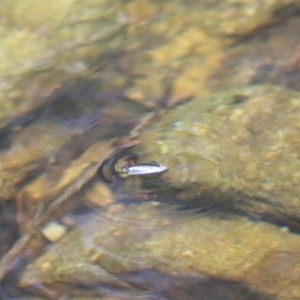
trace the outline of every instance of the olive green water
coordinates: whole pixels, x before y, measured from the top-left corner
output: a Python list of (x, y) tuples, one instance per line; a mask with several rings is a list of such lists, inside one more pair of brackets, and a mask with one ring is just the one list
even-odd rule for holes
[[(79, 1), (71, 0), (55, 3), (44, 1), (2, 1), (0, 56), (0, 175), (1, 226), (0, 235), (0, 299), (146, 299), (150, 300), (299, 299), (300, 257), (300, 198), (300, 139), (299, 46), (300, 4), (295, 0), (241, 1), (152, 1), (148, 0), (116, 1), (97, 0)], [(167, 171), (133, 177), (125, 171), (134, 166), (143, 171), (148, 167), (166, 167)]]

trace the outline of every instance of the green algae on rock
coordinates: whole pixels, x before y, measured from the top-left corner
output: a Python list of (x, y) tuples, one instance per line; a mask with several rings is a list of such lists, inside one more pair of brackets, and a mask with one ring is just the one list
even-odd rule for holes
[(210, 91), (206, 84), (212, 72), (219, 68), (221, 60), (228, 54), (221, 48), (228, 43), (228, 35), (235, 41), (266, 25), (280, 21), (300, 8), (297, 0), (269, 0), (264, 2), (244, 0), (234, 1), (196, 1), (192, 4), (185, 1), (162, 2), (143, 0), (122, 2), (118, 1), (96, 0), (79, 1), (69, 0), (62, 3), (53, 3), (45, 0), (24, 2), (3, 0), (2, 4), (0, 29), (1, 35), (0, 51), (2, 64), (0, 70), (1, 85), (0, 92), (0, 124), (6, 123), (3, 119), (32, 110), (74, 79), (92, 78), (99, 83), (99, 90), (111, 92), (120, 88), (124, 96), (131, 100), (139, 102), (148, 107), (154, 107), (165, 100), (165, 95), (170, 96), (169, 105), (185, 100), (190, 97), (208, 95)]
[(223, 192), (232, 193), (233, 199), (241, 195), (241, 199), (247, 199), (246, 203), (237, 201), (236, 205), (241, 209), (253, 213), (275, 215), (281, 219), (291, 217), (299, 221), (300, 205), (298, 198), (300, 191), (300, 162), (299, 158), (300, 140), (299, 129), (300, 93), (272, 86), (249, 86), (240, 88), (234, 88), (214, 94), (210, 97), (205, 99), (197, 99), (167, 112), (160, 121), (156, 123), (140, 136), (141, 143), (135, 148), (135, 153), (140, 156), (139, 164), (153, 161), (168, 167), (168, 171), (162, 174), (161, 178), (184, 191), (182, 198), (190, 198), (212, 190), (219, 191), (221, 196)]
[(243, 283), (255, 291), (268, 295), (277, 295), (277, 299), (295, 299), (296, 295), (300, 292), (298, 283), (300, 276), (299, 270), (300, 258), (298, 251), (300, 244), (300, 238), (296, 235), (267, 224), (257, 222), (253, 223), (244, 218), (235, 218), (231, 220), (221, 220), (189, 215), (183, 215), (167, 207), (146, 204), (119, 209), (111, 207), (107, 212), (101, 212), (88, 217), (88, 221), (69, 234), (27, 268), (20, 285), (25, 287), (43, 284), (50, 288), (62, 283), (73, 286), (77, 283), (88, 284), (91, 277), (93, 282), (104, 282), (119, 285), (118, 275), (143, 270), (153, 270), (171, 275), (202, 274)]

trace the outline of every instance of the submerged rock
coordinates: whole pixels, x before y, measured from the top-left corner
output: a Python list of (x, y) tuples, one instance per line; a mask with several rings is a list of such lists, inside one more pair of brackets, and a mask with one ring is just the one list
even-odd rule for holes
[(207, 193), (219, 194), (219, 198), (226, 198), (233, 201), (234, 207), (253, 215), (267, 215), (287, 225), (298, 226), (300, 211), (299, 195), (300, 191), (300, 162), (299, 158), (300, 140), (299, 129), (300, 93), (272, 86), (247, 86), (249, 87), (235, 88), (214, 94), (210, 98), (194, 100), (171, 110), (163, 116), (162, 121), (157, 122), (140, 137), (141, 142), (134, 150), (139, 157), (138, 163), (153, 162), (166, 166), (168, 170), (161, 174), (161, 178), (181, 190), (181, 198), (185, 199), (196, 198)]
[[(205, 85), (213, 72), (217, 70), (227, 52), (222, 46), (237, 42), (260, 28), (280, 21), (300, 9), (296, 0), (270, 0), (265, 2), (244, 0), (223, 2), (213, 1), (180, 1), (165, 3), (144, 0), (117, 2), (102, 0), (77, 1), (73, 0), (56, 3), (45, 1), (13, 2), (4, 0), (0, 28), (2, 35), (1, 56), (4, 63), (0, 71), (1, 86), (0, 93), (0, 137), (13, 135), (2, 147), (0, 171), (2, 175), (1, 196), (5, 200), (17, 198), (31, 204), (31, 200), (51, 200), (60, 195), (73, 195), (92, 177), (103, 156), (88, 161), (92, 166), (92, 171), (86, 177), (84, 161), (71, 162), (94, 143), (99, 135), (94, 135), (89, 139), (74, 137), (66, 124), (42, 132), (45, 139), (35, 143), (35, 134), (43, 125), (12, 133), (18, 128), (28, 124), (27, 120), (18, 121), (20, 116), (26, 118), (46, 112), (43, 108), (73, 96), (85, 105), (87, 99), (110, 101), (116, 98), (124, 100), (123, 96), (151, 108), (160, 104), (169, 106), (192, 97), (210, 95), (210, 89)], [(195, 101), (166, 115), (165, 121), (154, 126), (151, 132), (143, 134), (141, 145), (136, 151), (150, 150), (143, 158), (148, 162), (162, 160), (168, 168), (162, 178), (181, 191), (182, 199), (197, 198), (205, 193), (210, 198), (228, 200), (236, 210), (242, 211), (249, 215), (268, 217), (299, 230), (298, 172), (299, 168), (297, 151), (299, 143), (297, 132), (298, 94), (270, 87), (250, 87), (223, 92), (203, 101), (195, 106)], [(109, 273), (120, 272), (107, 267), (108, 273), (100, 269), (98, 265), (84, 262), (76, 275), (75, 262), (80, 262), (83, 246), (69, 250), (67, 257), (74, 250), (71, 268), (67, 274), (62, 271), (62, 278), (56, 275), (45, 277), (45, 281), (89, 284), (93, 280), (127, 288), (119, 278)], [(112, 199), (98, 200), (97, 182), (88, 197), (92, 203), (111, 203)], [(174, 275), (169, 265), (145, 261), (141, 268), (163, 265), (159, 271)], [(65, 163), (52, 172), (38, 177), (52, 162), (54, 156), (57, 161)], [(278, 256), (289, 271), (290, 255), (280, 252)], [(265, 291), (251, 278), (244, 281), (259, 291)], [(284, 282), (289, 281), (290, 286), (283, 287), (297, 292), (290, 277), (286, 279), (279, 276)], [(24, 286), (37, 281), (27, 274), (23, 282)], [(26, 148), (25, 138), (33, 134), (31, 144)], [(14, 144), (10, 152), (6, 152), (8, 142)], [(44, 263), (42, 270), (47, 273), (50, 267)], [(93, 262), (99, 260), (96, 248)], [(202, 265), (196, 272), (207, 272)], [(124, 272), (140, 269), (125, 267)], [(262, 262), (268, 266), (273, 264), (272, 260)], [(71, 167), (65, 171), (66, 161)], [(119, 114), (115, 114), (116, 119), (123, 119)], [(96, 102), (97, 108), (105, 102)], [(289, 113), (289, 119), (285, 118), (284, 112)], [(166, 258), (169, 254), (164, 244)], [(129, 132), (130, 125), (123, 129)], [(198, 9), (190, 9), (195, 4)], [(82, 88), (77, 88), (82, 81)], [(21, 187), (21, 194), (16, 195)]]
[[(141, 271), (150, 270), (171, 276), (206, 275), (244, 284), (252, 290), (270, 296), (276, 295), (278, 299), (295, 299), (300, 292), (298, 288), (300, 258), (298, 252), (300, 241), (298, 236), (271, 225), (251, 222), (244, 218), (222, 219), (203, 217), (182, 217), (170, 209), (162, 206), (141, 205), (137, 207), (131, 206), (127, 208), (112, 206), (108, 210), (92, 216), (75, 230), (66, 236), (28, 267), (21, 282), (22, 287), (45, 285), (60, 291), (60, 285), (109, 286), (119, 289), (130, 289), (131, 285), (122, 275)], [(166, 113), (161, 120), (148, 128), (140, 137), (140, 144), (133, 148), (139, 158), (139, 163), (154, 161), (169, 168), (160, 174), (161, 178), (180, 191), (182, 199), (198, 199), (200, 208), (203, 194), (222, 214), (222, 205), (227, 201), (234, 212), (241, 211), (245, 214), (286, 225), (299, 230), (299, 183), (297, 174), (299, 167), (299, 120), (300, 98), (299, 93), (271, 86), (252, 86), (233, 89), (215, 94), (210, 98), (191, 101)]]
[(194, 96), (201, 96), (210, 94), (206, 84), (213, 70), (218, 69), (221, 61), (228, 53), (221, 48), (230, 40), (235, 41), (248, 35), (263, 27), (283, 20), (299, 10), (299, 3), (295, 0), (285, 0), (251, 1), (247, 0), (231, 1), (196, 1), (188, 2), (180, 0), (170, 2), (157, 2), (146, 0), (119, 1), (95, 0), (80, 1), (70, 0), (59, 3), (54, 3), (44, 0), (38, 2), (30, 0), (25, 4), (19, 0), (12, 2), (4, 0), (0, 23), (1, 39), (0, 49), (2, 64), (0, 71), (1, 86), (0, 91), (0, 126), (4, 125), (8, 117), (13, 117), (33, 109), (52, 98), (55, 93), (71, 82), (77, 83), (86, 80), (93, 80), (99, 92), (113, 93), (118, 88), (125, 97), (149, 107), (155, 107), (158, 102), (164, 102), (166, 95), (171, 97), (168, 101), (170, 105)]
[(89, 286), (111, 285), (120, 288), (127, 288), (132, 284), (139, 284), (137, 278), (130, 282), (134, 272), (150, 270), (171, 276), (192, 276), (200, 280), (203, 275), (241, 283), (263, 295), (274, 296), (278, 299), (297, 299), (300, 292), (298, 283), (300, 276), (300, 256), (298, 252), (300, 245), (300, 237), (267, 224), (250, 222), (244, 218), (236, 218), (232, 220), (220, 220), (184, 214), (163, 206), (155, 206), (146, 204), (135, 207), (120, 208), (112, 207), (107, 211), (88, 216), (89, 220), (81, 224), (79, 228), (69, 234), (28, 267), (21, 282), (22, 287), (45, 285), (49, 288), (56, 289), (59, 284)]

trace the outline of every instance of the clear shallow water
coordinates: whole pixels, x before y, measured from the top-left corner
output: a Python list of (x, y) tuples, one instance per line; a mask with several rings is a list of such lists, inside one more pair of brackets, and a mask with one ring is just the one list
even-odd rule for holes
[[(36, 26), (48, 34), (44, 41), (51, 51), (47, 51), (38, 43), (31, 44), (31, 38), (42, 36), (39, 30), (32, 33), (33, 24), (23, 23), (8, 6), (6, 13), (12, 23), (23, 28), (26, 44), (7, 29), (7, 39), (13, 41), (16, 50), (21, 43), (29, 55), (10, 62), (20, 68), (15, 77), (3, 72), (6, 84), (6, 97), (12, 101), (9, 109), (2, 101), (1, 158), (2, 242), (0, 268), (2, 298), (91, 299), (297, 299), (299, 271), (298, 162), (299, 143), (298, 132), (299, 87), (297, 83), (298, 73), (298, 7), (294, 2), (287, 11), (284, 4), (274, 1), (273, 8), (252, 9), (257, 3), (244, 1), (239, 8), (228, 3), (184, 2), (167, 3), (137, 2), (120, 3), (113, 7), (108, 3), (75, 2), (68, 7), (58, 9), (56, 13), (40, 5), (42, 20), (36, 19)], [(125, 176), (123, 166), (155, 163), (168, 167), (165, 173), (142, 176)], [(47, 11), (59, 18), (49, 22)], [(39, 65), (43, 72), (38, 72), (36, 58), (42, 59)]]

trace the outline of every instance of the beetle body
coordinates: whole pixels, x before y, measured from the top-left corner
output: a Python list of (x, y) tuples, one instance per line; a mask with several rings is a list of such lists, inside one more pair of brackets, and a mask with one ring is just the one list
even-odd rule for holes
[(123, 170), (127, 175), (132, 176), (148, 175), (153, 174), (161, 173), (167, 170), (167, 167), (162, 165), (156, 164), (137, 164), (135, 165), (128, 165), (123, 168)]

